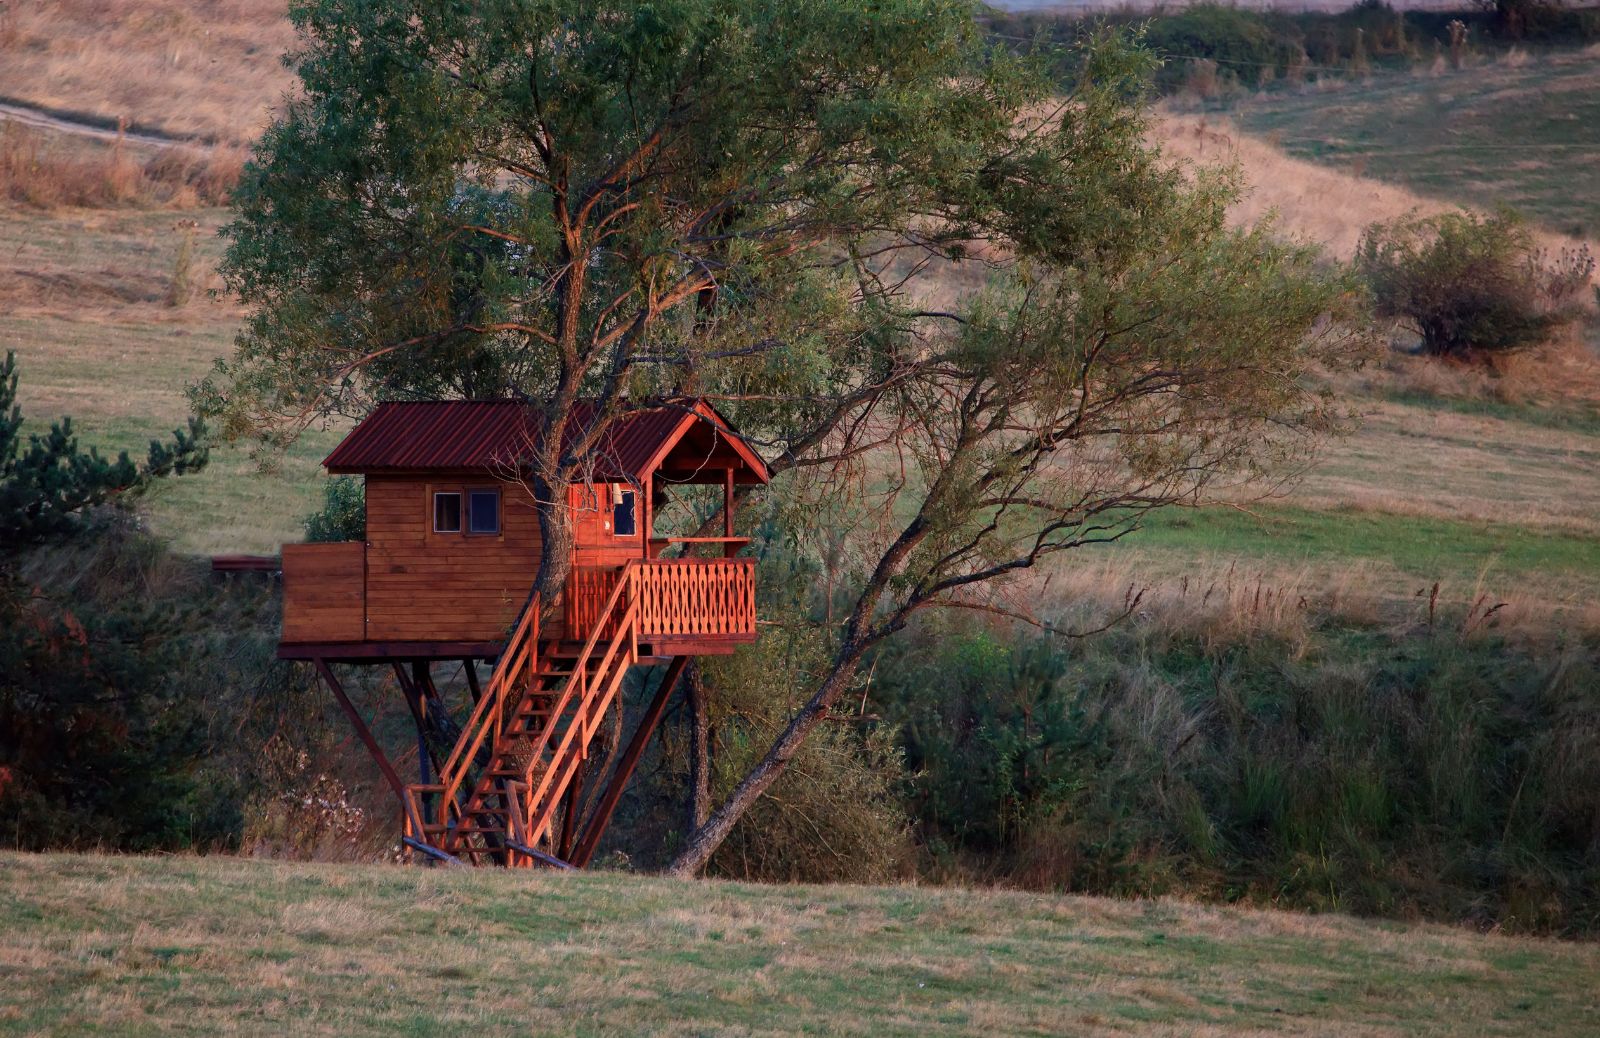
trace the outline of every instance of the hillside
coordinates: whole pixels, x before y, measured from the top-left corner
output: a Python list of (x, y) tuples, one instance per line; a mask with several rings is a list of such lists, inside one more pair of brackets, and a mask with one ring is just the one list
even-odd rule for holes
[(367, 1035), (472, 1033), (650, 1034), (1030, 1034), (1579, 1035), (1600, 1028), (1593, 978), (1600, 970), (1600, 949), (1587, 945), (1474, 934), (1463, 930), (1189, 905), (909, 887), (822, 887), (670, 882), (617, 873), (572, 875), (459, 872), (416, 868), (290, 865), (221, 858), (119, 858), (0, 854), (0, 894), (8, 921), (0, 941), (0, 1034), (158, 1033)]

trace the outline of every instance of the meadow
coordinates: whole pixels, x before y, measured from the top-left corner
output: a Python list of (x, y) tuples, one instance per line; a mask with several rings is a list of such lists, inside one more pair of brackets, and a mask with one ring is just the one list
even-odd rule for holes
[(8, 924), (0, 942), (0, 1034), (187, 1034), (428, 1035), (456, 1029), (574, 1034), (748, 1035), (1145, 1034), (1461, 1035), (1582, 1034), (1600, 1025), (1593, 978), (1600, 969), (1600, 950), (1592, 945), (1478, 934), (1457, 929), (1197, 906), (1177, 901), (1126, 901), (959, 889), (780, 886), (715, 882), (693, 885), (604, 872), (574, 875), (303, 865), (220, 858), (133, 858), (0, 854), (0, 897)]
[[(442, 1026), (528, 1024), (580, 1033), (790, 1033), (799, 1019), (814, 1033), (1237, 1033), (1581, 1033), (1596, 1028), (1594, 947), (1328, 916), (945, 889), (667, 884), (616, 875), (517, 877), (219, 860), (0, 856), (0, 900), (12, 925), (0, 939), (0, 1033), (193, 1032), (434, 1033)], [(1161, 841), (1177, 861), (1166, 888), (1255, 903), (1350, 907), (1340, 868), (1424, 887), (1457, 860), (1451, 821), (1393, 805), (1390, 855), (1344, 810), (1371, 805), (1373, 769), (1418, 764), (1420, 786), (1471, 785), (1505, 746), (1505, 822), (1474, 796), (1481, 823), (1464, 846), (1503, 858), (1537, 741), (1503, 734), (1552, 732), (1558, 684), (1566, 764), (1592, 760), (1592, 707), (1572, 688), (1600, 629), (1600, 334), (1592, 319), (1568, 337), (1493, 368), (1440, 364), (1413, 355), (1403, 334), (1367, 369), (1326, 380), (1358, 420), (1272, 493), (1157, 515), (1137, 534), (1030, 577), (1011, 591), (1028, 609), (1091, 627), (1145, 592), (1131, 620), (1106, 640), (1060, 642), (1060, 687), (1102, 690), (1164, 781), (1129, 783), (1167, 798)], [(69, 413), (86, 444), (136, 453), (187, 417), (186, 387), (228, 354), (243, 313), (220, 289), (225, 183), (290, 81), (278, 58), (293, 40), (275, 0), (66, 0), (0, 11), (0, 97), (111, 128), (109, 138), (0, 125), (0, 349), (18, 352), (28, 430)], [(1394, 73), (1252, 95), (1222, 110), (1160, 108), (1151, 135), (1176, 162), (1238, 164), (1248, 189), (1232, 215), (1241, 224), (1265, 219), (1345, 260), (1373, 221), (1507, 199), (1527, 209), (1552, 250), (1597, 235), (1595, 167), (1577, 129), (1594, 123), (1595, 60), (1590, 54), (1487, 61), (1463, 72)], [(205, 473), (166, 482), (146, 504), (142, 520), (182, 555), (276, 551), (320, 500), (320, 461), (343, 430), (312, 427), (284, 458), (254, 458), (245, 444), (219, 447)], [(1184, 825), (1229, 827), (1231, 812), (1301, 765), (1302, 809), (1277, 830), (1252, 816), (1235, 825), (1267, 842), (1330, 833), (1353, 849), (1286, 854), (1244, 891), (1212, 861), (1185, 875)], [(239, 586), (213, 580), (193, 557), (110, 579), (71, 572), (79, 556), (37, 559), (31, 577), (107, 584), (84, 598), (144, 595), (209, 609)], [(1592, 883), (1530, 842), (1515, 867), (1580, 880), (1510, 923), (1548, 932), (1593, 932)], [(1457, 919), (1524, 888), (1472, 875), (1439, 902), (1357, 901), (1364, 911)], [(270, 656), (276, 607), (253, 600), (250, 609), (218, 610), (216, 659)], [(340, 729), (304, 735), (361, 805), (385, 802)], [(1177, 731), (1222, 734), (1189, 750), (1213, 815), (1169, 797)], [(205, 697), (211, 731), (233, 725), (234, 695), (265, 712), (278, 691), (241, 664), (238, 686)], [(1372, 704), (1427, 672), (1463, 713), (1433, 712), (1431, 699), (1398, 722)], [(410, 718), (376, 685), (360, 700), (402, 737)], [(961, 864), (940, 876), (958, 883), (1014, 879)], [(917, 695), (951, 680), (944, 670), (907, 673)], [(1314, 745), (1306, 718), (1345, 718)], [(175, 143), (116, 137), (118, 123)], [(1369, 750), (1400, 732), (1427, 740)]]
[(1381, 73), (1362, 78), (1326, 80), (1302, 88), (1273, 90), (1252, 95), (1231, 109), (1238, 126), (1295, 156), (1404, 186), (1430, 198), (1487, 207), (1510, 205), (1554, 231), (1580, 238), (1600, 238), (1600, 143), (1593, 130), (1600, 118), (1600, 46), (1575, 52), (1514, 50), (1456, 71), (1441, 66), (1414, 73)]

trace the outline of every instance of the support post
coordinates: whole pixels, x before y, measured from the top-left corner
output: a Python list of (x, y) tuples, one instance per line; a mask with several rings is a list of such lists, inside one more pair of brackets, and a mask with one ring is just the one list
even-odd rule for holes
[(581, 764), (575, 768), (566, 797), (566, 806), (563, 816), (561, 832), (558, 848), (558, 856), (564, 860), (570, 860), (577, 828), (576, 816), (581, 806), (581, 795), (584, 768)]
[(332, 691), (355, 729), (358, 736), (366, 747), (399, 801), (404, 813), (407, 809), (404, 784), (377, 742), (365, 721), (348, 698), (326, 661), (319, 657), (314, 662), (319, 674)]
[(426, 736), (426, 703), (415, 684), (408, 679), (400, 662), (396, 661), (392, 665), (393, 672), (405, 698), (413, 719), (416, 732), (419, 776), (419, 784), (426, 785), (431, 783), (430, 773), (431, 753)]
[(582, 835), (568, 861), (580, 868), (588, 865), (631, 777), (645, 748), (659, 723), (671, 694), (690, 657), (677, 655), (670, 663), (654, 698), (646, 709), (624, 754), (618, 763), (603, 794), (592, 815), (585, 823)]
[[(734, 501), (734, 469), (730, 467), (724, 470), (724, 492), (723, 515), (724, 537), (731, 539), (734, 535), (734, 519), (733, 515)], [(724, 556), (731, 558), (737, 553), (737, 548), (732, 542), (724, 543)]]
[(482, 692), (476, 670), (476, 660), (469, 658), (465, 658), (461, 661), (474, 706), (482, 699)]

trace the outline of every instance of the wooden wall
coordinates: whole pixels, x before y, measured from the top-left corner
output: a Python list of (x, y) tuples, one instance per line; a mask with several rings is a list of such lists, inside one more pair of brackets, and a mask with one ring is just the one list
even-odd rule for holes
[(361, 641), (364, 636), (363, 595), (364, 551), (360, 542), (284, 544), (282, 559), (284, 588), (282, 641), (289, 643)]
[[(367, 641), (493, 641), (503, 638), (525, 602), (537, 569), (541, 537), (531, 498), (520, 485), (486, 479), (468, 480), (370, 475), (366, 482), (367, 536)], [(501, 532), (496, 535), (437, 534), (432, 531), (432, 493), (437, 490), (459, 490), (495, 485), (501, 489)]]
[[(500, 641), (526, 601), (538, 565), (541, 537), (531, 497), (521, 485), (482, 478), (370, 475), (366, 479), (367, 544), (285, 545), (284, 560), (285, 588), (284, 641), (296, 643), (368, 641)], [(617, 538), (612, 531), (612, 486), (599, 484), (572, 486), (568, 501), (574, 512), (577, 567), (616, 566), (643, 556), (644, 516), (642, 494), (637, 504), (635, 535)], [(433, 494), (437, 491), (460, 491), (493, 486), (501, 490), (501, 531), (495, 535), (433, 532)], [(564, 638), (559, 607), (544, 626), (543, 637)]]

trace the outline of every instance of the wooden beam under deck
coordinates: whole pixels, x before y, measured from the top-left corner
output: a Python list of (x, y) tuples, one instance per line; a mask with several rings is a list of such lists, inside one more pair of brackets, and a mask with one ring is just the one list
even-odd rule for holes
[(497, 658), (503, 647), (501, 642), (474, 642), (452, 641), (428, 642), (404, 641), (305, 643), (279, 643), (276, 658), (290, 660), (337, 659), (342, 662), (389, 662), (396, 659), (437, 661)]

